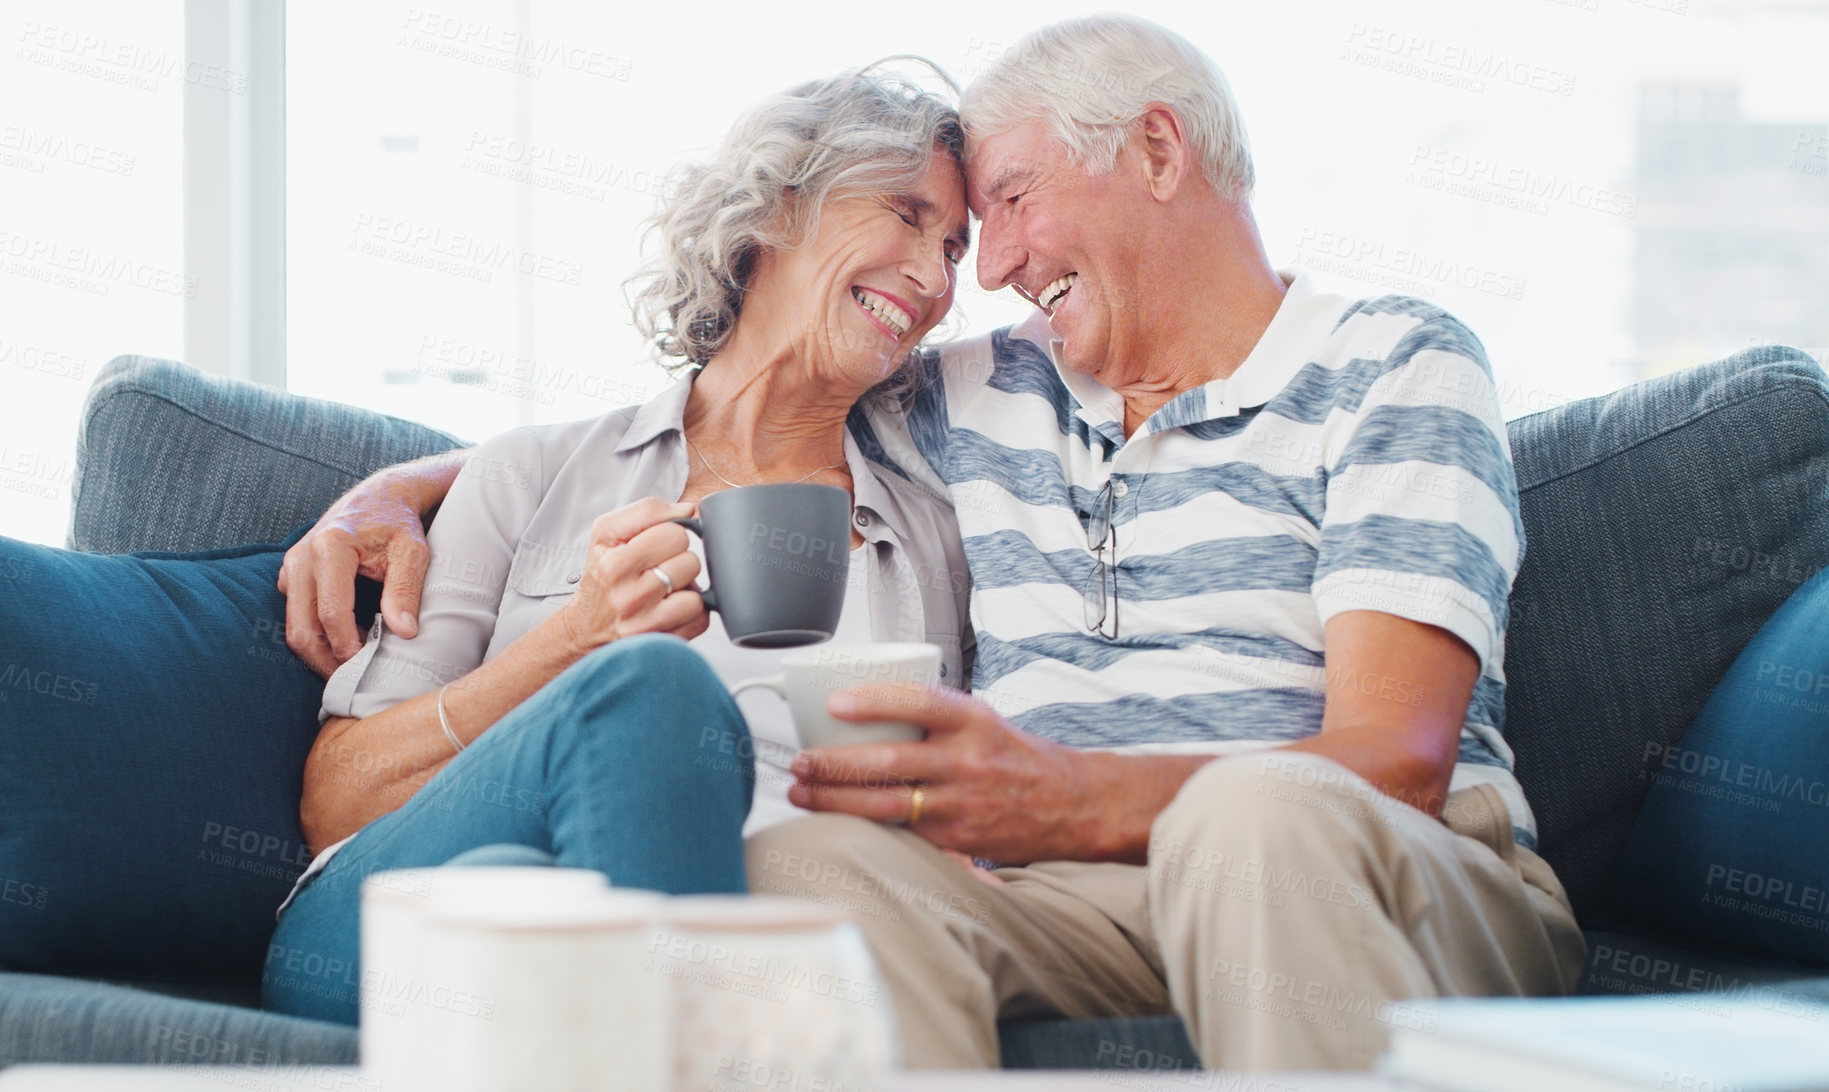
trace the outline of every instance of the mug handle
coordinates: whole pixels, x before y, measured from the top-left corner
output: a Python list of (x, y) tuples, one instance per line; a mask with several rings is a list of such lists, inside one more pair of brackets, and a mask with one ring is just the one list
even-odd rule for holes
[[(785, 686), (785, 676), (779, 674), (774, 676), (753, 678), (741, 681), (731, 687), (730, 693), (733, 700), (746, 690), (758, 687), (770, 689), (786, 701)], [(791, 757), (788, 764), (783, 764), (763, 755), (761, 746), (754, 747), (755, 760), (783, 772), (791, 772)]]
[[(684, 527), (704, 540), (704, 533), (701, 520), (695, 517), (681, 517), (668, 521)], [(707, 577), (706, 586), (697, 589), (707, 610), (714, 611), (719, 608)], [(747, 680), (741, 685), (746, 686), (761, 680)]]

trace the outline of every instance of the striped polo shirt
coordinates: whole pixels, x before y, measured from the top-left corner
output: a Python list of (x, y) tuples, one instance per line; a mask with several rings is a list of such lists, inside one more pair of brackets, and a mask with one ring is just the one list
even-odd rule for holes
[[(1482, 346), (1464, 325), (1433, 304), (1399, 295), (1357, 301), (1317, 293), (1305, 277), (1285, 275), (1288, 293), (1259, 343), (1231, 376), (1179, 394), (1126, 438), (1120, 395), (1054, 362), (1058, 345), (1039, 311), (1027, 322), (928, 351), (905, 424), (872, 437), (898, 463), (951, 493), (974, 585), (970, 609), (977, 637), (973, 692), (1022, 729), (1065, 745), (1139, 752), (1222, 753), (1302, 739), (1320, 731), (1325, 696), (1324, 625), (1342, 610), (1379, 610), (1449, 630), (1476, 652), (1482, 668), (1464, 723), (1453, 788), (1491, 782), (1510, 808), (1517, 840), (1534, 847), (1534, 820), (1511, 771), (1512, 753), (1500, 734), (1504, 708), (1503, 654), (1509, 591), (1525, 546), (1501, 405)], [(1097, 562), (1088, 542), (1089, 515), (1109, 482), (1115, 530), (1115, 639), (1088, 629), (1084, 590)], [(1370, 677), (1346, 682), (1401, 703), (1417, 700), (1408, 686)]]

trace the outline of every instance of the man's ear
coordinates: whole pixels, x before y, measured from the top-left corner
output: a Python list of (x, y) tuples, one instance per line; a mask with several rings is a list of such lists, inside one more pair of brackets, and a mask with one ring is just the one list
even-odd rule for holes
[(1164, 103), (1151, 102), (1138, 120), (1145, 180), (1154, 198), (1162, 202), (1173, 197), (1185, 180), (1192, 165), (1192, 155), (1181, 120), (1171, 107)]

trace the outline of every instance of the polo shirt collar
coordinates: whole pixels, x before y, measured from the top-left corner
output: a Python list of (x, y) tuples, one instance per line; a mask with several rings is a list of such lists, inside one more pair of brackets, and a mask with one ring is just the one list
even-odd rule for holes
[[(1243, 410), (1263, 406), (1290, 383), (1332, 333), (1350, 303), (1346, 298), (1318, 293), (1310, 277), (1299, 271), (1278, 271), (1288, 288), (1276, 314), (1247, 357), (1230, 376), (1181, 393), (1147, 419), (1140, 433), (1153, 433), (1235, 415)], [(1053, 335), (1040, 311), (1017, 328), (1016, 334), (1046, 346), (1064, 384), (1079, 404), (1079, 414), (1092, 428), (1122, 443), (1123, 402), (1121, 395), (1063, 364), (1059, 353), (1065, 342)]]

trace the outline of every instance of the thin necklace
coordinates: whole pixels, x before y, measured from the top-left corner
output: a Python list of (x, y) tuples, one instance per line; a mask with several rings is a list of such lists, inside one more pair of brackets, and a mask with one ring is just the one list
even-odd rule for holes
[[(703, 454), (682, 430), (682, 436), (689, 447), (707, 469), (719, 480), (731, 488), (743, 488), (739, 484), (731, 481), (716, 470)], [(798, 484), (821, 472), (838, 468), (846, 464), (842, 458), (839, 462), (817, 468), (788, 484)]]

